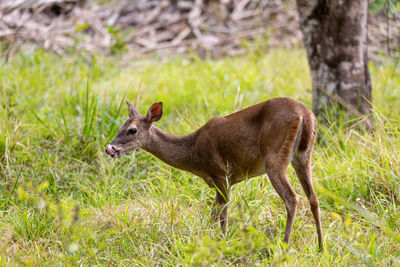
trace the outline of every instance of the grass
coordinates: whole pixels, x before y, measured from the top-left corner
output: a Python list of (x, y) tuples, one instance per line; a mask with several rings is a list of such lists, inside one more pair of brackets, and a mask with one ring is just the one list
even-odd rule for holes
[(144, 113), (153, 102), (164, 101), (164, 117), (156, 124), (174, 134), (184, 134), (192, 131), (214, 116), (223, 116), (272, 97), (289, 96), (309, 106), (311, 102), (311, 80), (304, 52), (299, 50), (273, 50), (265, 54), (255, 51), (244, 57), (202, 61), (194, 56), (187, 58), (151, 59), (127, 63), (121, 58), (93, 57), (89, 60), (80, 56), (62, 57), (37, 50), (27, 53), (19, 53), (11, 62), (0, 65), (0, 265), (142, 265), (293, 265), (310, 265), (331, 266), (337, 265), (400, 266), (400, 141), (400, 82), (399, 67), (396, 62), (371, 63), (374, 96), (376, 132), (372, 135), (357, 131), (349, 125), (333, 121), (319, 129), (320, 142), (316, 146), (313, 161), (314, 183), (320, 200), (326, 252), (318, 254), (315, 228), (306, 198), (290, 166), (289, 177), (301, 199), (289, 248), (281, 249), (286, 216), (284, 205), (265, 176), (240, 183), (234, 187), (229, 209), (229, 230), (227, 236), (222, 236), (210, 216), (214, 193), (200, 178), (172, 168), (142, 150), (115, 160), (104, 154), (105, 145), (115, 136), (119, 125), (128, 117), (124, 100), (138, 101), (140, 112)]

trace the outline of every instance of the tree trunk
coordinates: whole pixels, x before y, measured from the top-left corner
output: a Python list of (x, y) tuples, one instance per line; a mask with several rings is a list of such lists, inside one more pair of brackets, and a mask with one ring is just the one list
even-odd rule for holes
[(346, 109), (353, 117), (371, 113), (371, 86), (367, 54), (367, 28), (368, 0), (296, 0), (300, 19), (300, 23), (312, 76), (313, 90), (313, 110), (316, 115), (320, 115), (325, 107), (331, 107), (336, 104), (340, 107)]

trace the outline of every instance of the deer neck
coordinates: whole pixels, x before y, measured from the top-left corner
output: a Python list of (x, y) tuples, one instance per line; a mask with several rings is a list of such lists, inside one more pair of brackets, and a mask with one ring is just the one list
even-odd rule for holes
[(154, 126), (151, 126), (150, 133), (149, 135), (150, 139), (148, 143), (142, 148), (152, 154), (166, 163), (172, 166), (183, 170), (192, 171), (195, 169), (195, 163), (193, 162), (193, 158), (195, 138), (195, 134), (191, 134), (184, 136), (175, 136), (168, 133)]

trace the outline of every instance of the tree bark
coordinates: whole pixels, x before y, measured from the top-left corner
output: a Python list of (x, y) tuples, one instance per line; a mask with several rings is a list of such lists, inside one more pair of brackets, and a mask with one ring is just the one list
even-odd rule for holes
[(367, 46), (367, 28), (368, 0), (296, 0), (298, 12), (300, 16), (300, 23), (312, 76), (313, 92), (313, 111), (319, 117), (325, 107), (331, 107), (336, 104), (340, 107), (346, 109), (353, 117), (371, 113), (371, 85), (368, 67)]

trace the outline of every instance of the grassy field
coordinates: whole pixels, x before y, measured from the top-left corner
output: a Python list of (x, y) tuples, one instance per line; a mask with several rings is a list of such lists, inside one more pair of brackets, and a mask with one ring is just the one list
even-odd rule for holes
[(300, 201), (289, 249), (281, 249), (286, 213), (283, 203), (264, 175), (234, 186), (229, 209), (229, 232), (223, 237), (210, 216), (214, 193), (200, 178), (170, 167), (142, 150), (113, 160), (104, 153), (105, 145), (112, 140), (119, 126), (128, 116), (124, 100), (138, 101), (140, 113), (145, 113), (153, 102), (164, 101), (164, 116), (156, 125), (174, 134), (187, 134), (214, 116), (222, 116), (273, 97), (287, 96), (311, 106), (311, 83), (305, 53), (300, 50), (273, 50), (265, 54), (255, 51), (243, 57), (203, 61), (195, 57), (162, 60), (155, 58), (137, 62), (123, 58), (85, 57), (75, 56), (61, 57), (41, 51), (17, 54), (10, 63), (0, 64), (0, 266), (22, 264), (31, 265), (194, 265), (305, 265), (336, 266), (341, 265), (396, 266), (400, 265), (400, 102), (400, 67), (397, 62), (371, 63), (375, 111), (374, 118), (377, 129), (373, 135), (357, 131), (351, 125), (335, 120), (319, 128), (319, 139), (313, 158), (314, 183), (320, 200), (326, 253), (318, 253), (315, 228), (307, 200), (291, 166), (288, 174)]

